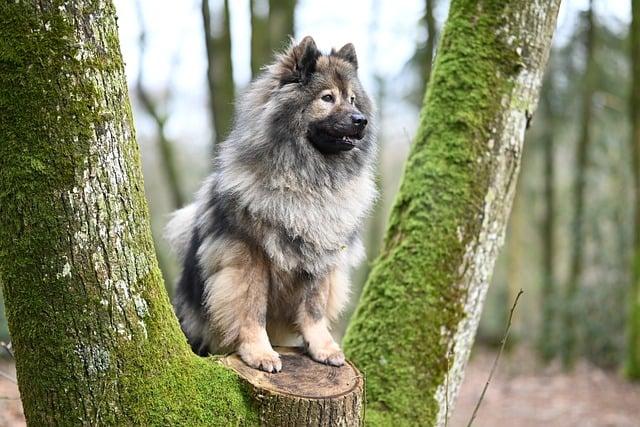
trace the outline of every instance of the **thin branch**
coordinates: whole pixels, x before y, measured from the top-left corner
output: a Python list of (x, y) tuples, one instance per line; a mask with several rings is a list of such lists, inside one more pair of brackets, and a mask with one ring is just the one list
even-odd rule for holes
[(512, 322), (513, 315), (519, 300), (520, 296), (524, 293), (522, 289), (520, 289), (517, 295), (511, 308), (506, 329), (501, 344), (499, 351), (496, 356), (492, 367), (488, 377), (481, 394), (477, 402), (471, 417), (466, 427), (471, 427), (473, 422), (476, 417), (477, 413), (482, 402), (491, 380), (495, 372), (500, 358), (503, 352), (507, 340), (509, 335)]

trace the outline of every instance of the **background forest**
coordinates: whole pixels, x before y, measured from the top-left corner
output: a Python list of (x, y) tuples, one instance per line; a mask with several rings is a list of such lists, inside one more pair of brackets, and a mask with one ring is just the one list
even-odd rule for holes
[[(640, 366), (629, 366), (632, 317), (630, 302), (640, 294), (633, 286), (634, 205), (633, 184), (639, 170), (632, 165), (631, 118), (631, 5), (629, 0), (563, 1), (539, 106), (527, 133), (519, 183), (505, 243), (493, 276), (466, 380), (451, 425), (464, 425), (486, 380), (495, 351), (502, 340), (512, 304), (520, 289), (525, 290), (516, 308), (507, 349), (478, 416), (477, 425), (585, 425), (640, 426), (640, 385), (631, 380), (640, 378)], [(168, 213), (190, 201), (194, 192), (210, 170), (212, 153), (229, 130), (234, 98), (289, 39), (312, 35), (323, 51), (353, 41), (358, 52), (360, 78), (378, 105), (380, 198), (365, 229), (369, 263), (375, 258), (418, 120), (418, 115), (448, 8), (446, 0), (385, 1), (205, 0), (182, 1), (115, 1), (119, 19), (121, 43), (131, 95), (157, 252), (170, 294), (178, 268), (161, 235)], [(7, 379), (0, 386), (0, 425), (21, 425), (15, 387)], [(354, 303), (369, 270), (367, 263), (354, 274)], [(5, 320), (0, 323), (0, 340), (9, 341)], [(10, 357), (3, 368), (11, 376)], [(341, 335), (350, 314), (336, 334)]]

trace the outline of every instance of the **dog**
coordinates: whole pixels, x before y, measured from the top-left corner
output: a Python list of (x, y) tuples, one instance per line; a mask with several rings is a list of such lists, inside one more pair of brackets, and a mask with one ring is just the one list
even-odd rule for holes
[(336, 366), (344, 364), (344, 354), (330, 333), (330, 326), (347, 304), (349, 292), (349, 270), (365, 257), (359, 229), (376, 196), (374, 169), (376, 149), (375, 130), (372, 125), (374, 107), (357, 76), (358, 62), (354, 46), (350, 44), (322, 55), (312, 37), (306, 37), (276, 56), (274, 63), (266, 67), (237, 102), (233, 127), (227, 139), (219, 144), (211, 173), (195, 197), (195, 202), (175, 212), (167, 226), (167, 237), (182, 262), (182, 271), (175, 290), (174, 307), (182, 328), (194, 352), (201, 355), (235, 351), (248, 366), (268, 372), (279, 372), (283, 365), (272, 344), (288, 344), (292, 338), (301, 336), (307, 352), (314, 361)]

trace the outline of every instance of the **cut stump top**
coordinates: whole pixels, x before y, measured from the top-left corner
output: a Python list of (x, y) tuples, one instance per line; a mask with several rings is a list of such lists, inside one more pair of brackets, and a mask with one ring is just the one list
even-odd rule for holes
[(287, 395), (299, 398), (314, 399), (330, 399), (346, 395), (353, 392), (357, 388), (362, 388), (362, 378), (358, 370), (348, 361), (341, 367), (330, 366), (313, 361), (301, 348), (293, 347), (276, 347), (275, 350), (280, 354), (282, 362), (282, 371), (278, 373), (269, 373), (249, 367), (235, 353), (223, 358), (222, 363), (234, 370), (255, 387), (269, 392)]

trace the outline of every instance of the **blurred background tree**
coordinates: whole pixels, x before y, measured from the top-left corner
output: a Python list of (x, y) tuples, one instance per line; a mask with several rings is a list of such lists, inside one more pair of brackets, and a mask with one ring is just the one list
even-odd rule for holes
[(630, 305), (627, 326), (628, 324), (627, 376), (634, 379), (640, 379), (640, 0), (632, 0), (632, 19), (630, 40), (632, 84), (630, 94), (630, 112), (631, 130), (630, 134), (633, 183), (633, 207), (634, 211), (632, 260), (631, 265), (631, 284), (629, 300)]
[(581, 84), (582, 88), (582, 97), (579, 138), (577, 143), (576, 150), (574, 173), (574, 214), (572, 228), (573, 228), (570, 270), (563, 306), (563, 321), (562, 325), (563, 333), (561, 351), (564, 366), (570, 367), (574, 362), (577, 337), (576, 306), (576, 297), (583, 272), (584, 228), (584, 220), (586, 188), (586, 176), (592, 136), (591, 132), (593, 112), (593, 100), (595, 88), (595, 60), (594, 56), (596, 31), (593, 7), (593, 0), (590, 0), (588, 9), (584, 15), (584, 50), (585, 62)]
[(229, 1), (224, 0), (220, 9), (212, 13), (209, 0), (202, 0), (202, 12), (204, 36), (207, 58), (207, 77), (210, 111), (212, 119), (211, 127), (213, 128), (215, 137), (213, 144), (221, 143), (229, 132), (233, 114), (233, 102), (235, 94), (233, 75), (233, 67), (231, 53), (231, 43)]
[(260, 68), (271, 62), (275, 52), (280, 51), (287, 45), (289, 37), (294, 36), (294, 23), (296, 0), (250, 0), (251, 24), (251, 70), (253, 78), (260, 72)]

